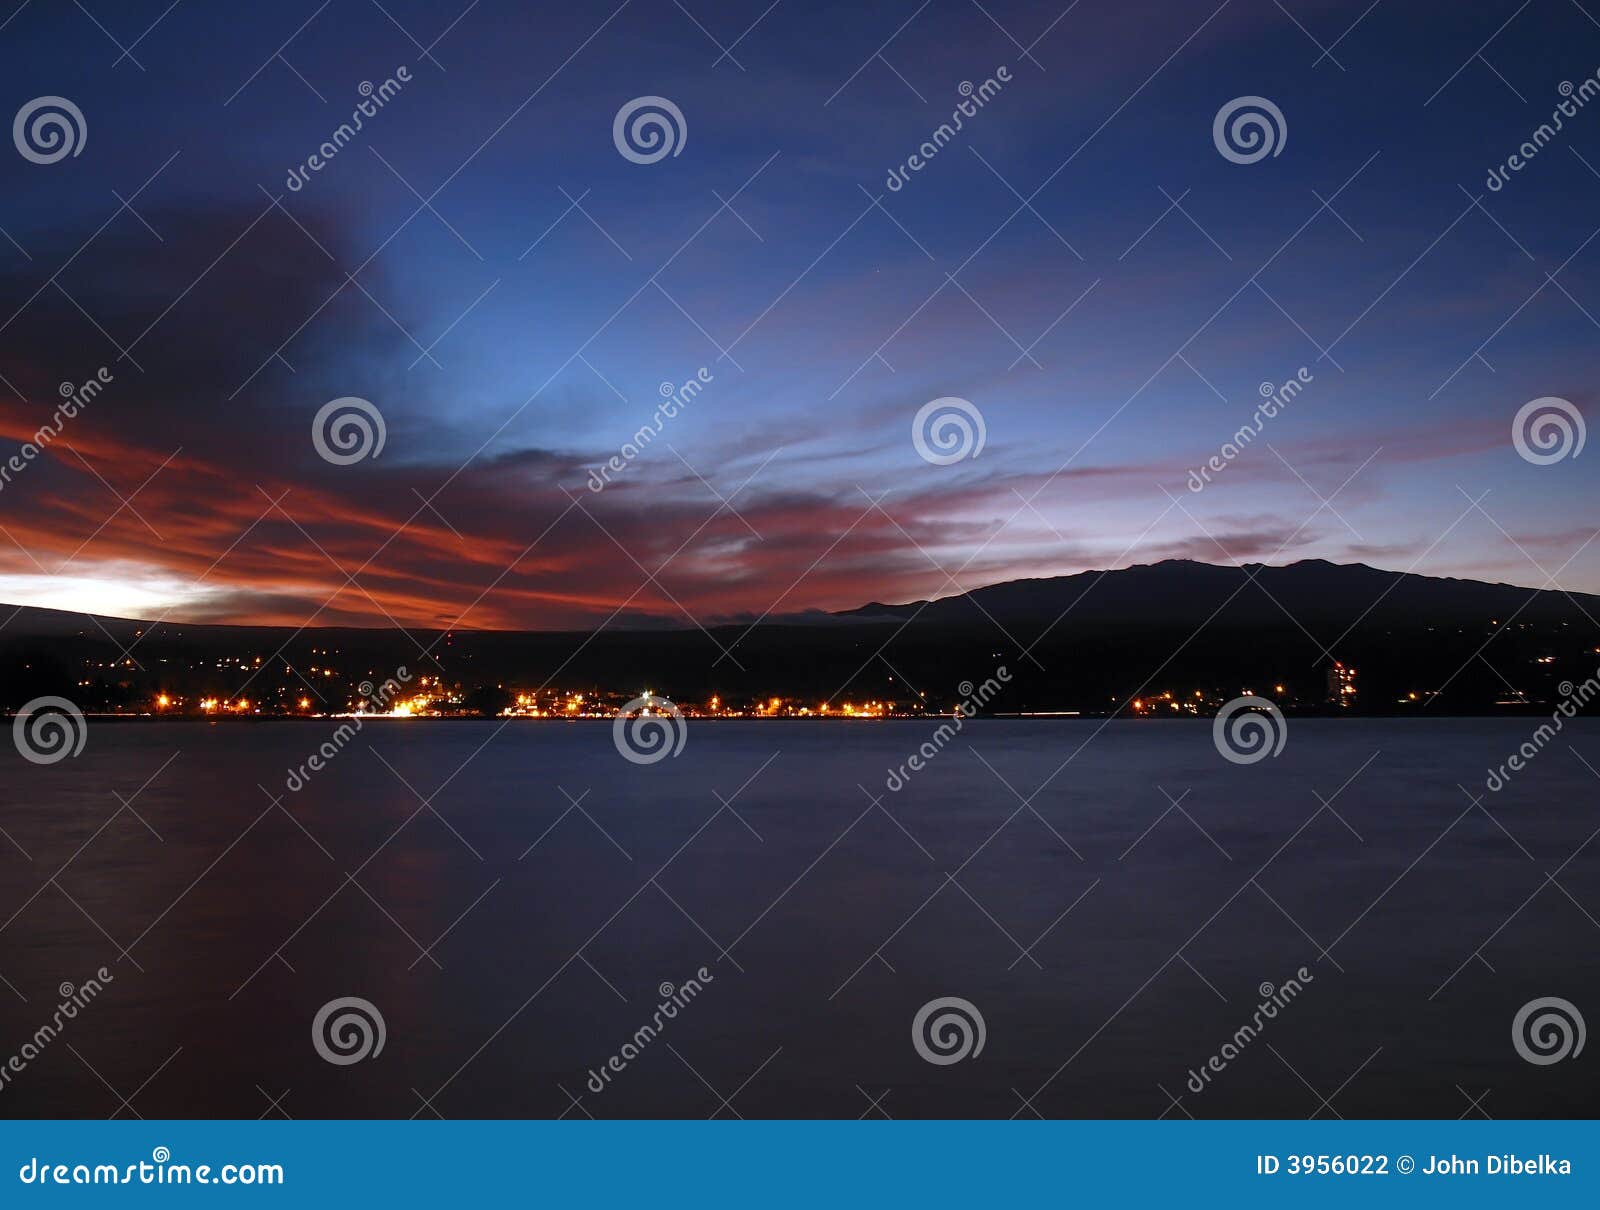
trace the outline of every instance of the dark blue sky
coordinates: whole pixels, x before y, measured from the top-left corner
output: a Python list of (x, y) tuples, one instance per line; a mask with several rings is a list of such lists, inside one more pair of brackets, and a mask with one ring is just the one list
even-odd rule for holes
[[(1474, 4), (1265, 2), (742, 4), (633, 0), (620, 6), (341, 0), (255, 7), (32, 0), (0, 27), (6, 115), (42, 95), (71, 99), (87, 126), (80, 154), (46, 165), (0, 155), (0, 417), (8, 454), (52, 414), (58, 387), (107, 368), (114, 381), (0, 492), (0, 599), (111, 612), (236, 620), (554, 626), (651, 615), (680, 622), (939, 595), (1002, 579), (1189, 556), (1215, 562), (1312, 558), (1600, 592), (1594, 453), (1536, 466), (1511, 441), (1518, 409), (1548, 395), (1592, 411), (1600, 321), (1600, 103), (1589, 102), (1497, 192), (1485, 181), (1600, 64), (1600, 6), (1563, 0)], [(316, 454), (312, 417), (344, 395), (371, 401), (387, 427), (381, 456), (336, 466)], [(645, 94), (672, 100), (687, 128), (679, 154), (643, 165), (619, 155), (611, 128), (620, 107)], [(987, 432), (981, 455), (935, 466), (911, 441), (917, 409), (946, 395), (971, 401)], [(1279, 154), (1241, 165), (1218, 153), (1212, 118), (1240, 95), (1271, 99), (1287, 129)], [(584, 485), (656, 412), (660, 383), (682, 384), (703, 367), (710, 383), (598, 494)], [(1310, 383), (1200, 492), (1185, 485), (1256, 411), (1261, 383), (1282, 384), (1303, 368)], [(376, 86), (405, 67), (411, 79), (297, 192), (286, 182)], [(898, 192), (885, 180), (1000, 67), (1011, 77)]]

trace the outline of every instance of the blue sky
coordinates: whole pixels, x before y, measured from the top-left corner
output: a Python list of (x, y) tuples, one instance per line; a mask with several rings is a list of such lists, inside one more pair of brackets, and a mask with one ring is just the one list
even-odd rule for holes
[[(49, 165), (0, 155), (0, 361), (6, 454), (50, 415), (58, 386), (110, 366), (115, 382), (0, 494), (0, 599), (221, 620), (556, 626), (656, 617), (681, 622), (939, 595), (997, 580), (1185, 556), (1217, 562), (1314, 558), (1600, 592), (1593, 452), (1538, 466), (1517, 456), (1511, 425), (1525, 402), (1552, 395), (1591, 412), (1600, 332), (1600, 104), (1590, 104), (1498, 192), (1485, 181), (1600, 63), (1600, 26), (1579, 3), (1006, 3), (522, 5), (333, 0), (233, 14), (198, 5), (20, 6), (0, 30), (9, 113), (42, 94), (72, 99), (88, 128), (80, 154)], [(381, 456), (339, 466), (317, 457), (309, 427), (322, 404), (345, 395), (372, 401), (388, 430)], [(983, 416), (987, 442), (978, 457), (931, 466), (910, 440), (917, 409), (945, 395), (969, 400)], [(681, 151), (653, 164), (630, 163), (611, 139), (616, 111), (643, 94), (670, 98), (685, 118)], [(1236, 96), (1268, 97), (1285, 119), (1280, 153), (1246, 165), (1218, 154), (1212, 118)], [(1203, 492), (1184, 482), (1253, 415), (1262, 382), (1281, 384), (1304, 366), (1311, 383)], [(712, 382), (600, 494), (583, 483), (651, 418), (661, 394), (704, 366)], [(285, 182), (378, 83), (406, 67), (411, 80), (298, 192)], [(1005, 67), (1010, 80), (897, 192), (884, 183), (977, 85)]]

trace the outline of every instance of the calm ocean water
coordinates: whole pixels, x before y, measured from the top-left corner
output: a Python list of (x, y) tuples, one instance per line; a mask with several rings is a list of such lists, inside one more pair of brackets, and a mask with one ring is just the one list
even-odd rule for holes
[[(935, 729), (932, 723), (820, 724), (691, 721), (682, 755), (648, 767), (622, 760), (606, 723), (373, 723), (296, 793), (284, 785), (335, 724), (92, 724), (84, 753), (48, 768), (10, 757), (0, 795), (0, 1066), (53, 1018), (63, 982), (79, 987), (103, 965), (114, 979), (0, 1088), (0, 1112), (13, 1116), (583, 1116), (1159, 1116), (1477, 1117), (1595, 1116), (1597, 1044), (1560, 1063), (1530, 1064), (1515, 1049), (1512, 1020), (1530, 1000), (1562, 996), (1600, 1025), (1599, 725), (1574, 724), (1501, 792), (1486, 794), (1483, 779), (1536, 725), (1528, 720), (1293, 720), (1279, 758), (1241, 767), (1219, 757), (1208, 722), (978, 721), (895, 793), (884, 781)], [(370, 1000), (384, 1020), (383, 1050), (351, 1066), (324, 1062), (312, 1043), (317, 1011), (340, 996)], [(983, 1050), (946, 1066), (920, 1058), (911, 1029), (919, 1008), (941, 996), (969, 1000), (984, 1020)], [(694, 1001), (636, 1043), (663, 998), (704, 967), (710, 976)], [(1235, 1046), (1263, 998), (1306, 968), (1295, 1000)], [(1228, 1043), (1232, 1051), (1198, 1094), (1185, 1085)], [(597, 1094), (586, 1085), (614, 1054), (622, 1065)]]

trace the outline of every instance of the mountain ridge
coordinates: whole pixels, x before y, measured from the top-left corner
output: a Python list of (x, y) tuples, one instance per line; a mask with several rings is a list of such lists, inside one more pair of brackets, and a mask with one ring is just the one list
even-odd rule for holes
[[(874, 600), (850, 609), (771, 615), (760, 624), (772, 626), (817, 625), (832, 622), (915, 621), (946, 624), (980, 619), (1038, 621), (1087, 608), (1086, 621), (1113, 617), (1124, 622), (1173, 622), (1178, 610), (1140, 607), (1134, 597), (1185, 592), (1189, 613), (1196, 612), (1195, 596), (1210, 593), (1214, 608), (1222, 609), (1254, 587), (1266, 600), (1246, 602), (1255, 613), (1264, 602), (1275, 611), (1296, 615), (1295, 602), (1314, 620), (1365, 606), (1390, 621), (1403, 620), (1407, 610), (1432, 608), (1432, 621), (1453, 621), (1489, 610), (1491, 615), (1539, 606), (1541, 620), (1563, 613), (1600, 615), (1600, 595), (1466, 578), (1390, 571), (1367, 564), (1306, 559), (1284, 564), (1247, 563), (1231, 565), (1184, 559), (1167, 559), (1121, 567), (999, 581), (946, 596), (893, 603)], [(144, 619), (14, 604), (12, 617), (0, 634), (29, 637), (98, 633), (95, 622), (114, 635), (162, 628), (169, 632), (196, 631), (209, 635), (292, 631), (289, 625)], [(582, 629), (408, 627), (414, 633), (504, 635), (589, 633)], [(304, 628), (317, 633), (381, 634), (397, 630), (394, 626), (329, 626)], [(707, 623), (709, 629), (751, 626), (749, 619), (718, 619)], [(684, 629), (680, 627), (621, 626), (613, 630), (643, 633)]]
[(1363, 563), (1342, 564), (1314, 558), (1287, 564), (1246, 563), (1233, 566), (1174, 559), (1110, 570), (1004, 581), (941, 598), (897, 604), (873, 602), (840, 615), (859, 618), (954, 623), (986, 616), (991, 623), (1046, 621), (1066, 615), (1080, 620), (1173, 625), (1189, 615), (1197, 622), (1214, 613), (1229, 622), (1248, 622), (1275, 615), (1308, 622), (1343, 619), (1348, 625), (1371, 619), (1392, 624), (1431, 624), (1529, 614), (1539, 620), (1600, 618), (1600, 596), (1463, 578), (1388, 571)]

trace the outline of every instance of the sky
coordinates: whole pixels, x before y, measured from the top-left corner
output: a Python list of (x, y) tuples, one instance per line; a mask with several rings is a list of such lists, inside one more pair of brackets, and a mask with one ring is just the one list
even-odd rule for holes
[[(1561, 129), (1503, 169), (1600, 62), (1600, 6), (1583, 0), (1490, 0), (1482, 4), (1308, 0), (814, 3), (647, 0), (562, 6), (486, 0), (294, 0), (271, 6), (6, 0), (0, 42), (5, 115), (41, 97), (70, 100), (71, 154), (15, 136), (0, 159), (0, 468), (0, 602), (150, 618), (304, 625), (531, 628), (708, 623), (947, 595), (1002, 580), (1187, 558), (1223, 563), (1316, 559), (1600, 593), (1598, 450), (1530, 460), (1512, 439), (1525, 404), (1553, 396), (1578, 428), (1595, 407), (1600, 328), (1600, 101), (1574, 91)], [(381, 419), (382, 442), (319, 453), (318, 413), (352, 397)], [(1214, 119), (1238, 97), (1271, 101), (1270, 155), (1217, 140)], [(671, 150), (617, 136), (615, 120), (637, 97), (668, 100)], [(942, 451), (915, 428), (925, 404), (954, 397), (981, 436)], [(49, 443), (27, 445), (72, 385), (105, 383)], [(1294, 398), (1260, 419), (1262, 395), (1298, 378)], [(319, 152), (364, 101), (361, 129)]]

